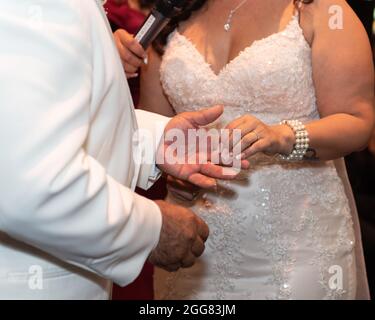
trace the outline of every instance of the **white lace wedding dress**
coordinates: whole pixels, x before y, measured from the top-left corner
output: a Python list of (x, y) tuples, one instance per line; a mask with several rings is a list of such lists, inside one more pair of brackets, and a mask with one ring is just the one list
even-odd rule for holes
[[(154, 277), (155, 299), (350, 299), (368, 297), (361, 250), (354, 250), (356, 241), (360, 245), (359, 233), (355, 234), (352, 217), (356, 214), (349, 200), (351, 196), (344, 169), (337, 170), (337, 165), (332, 161), (313, 163), (283, 163), (272, 157), (259, 155), (250, 159), (251, 169), (234, 182), (222, 182), (218, 193), (205, 193), (196, 201), (190, 204), (192, 209), (208, 223), (211, 232), (204, 254), (192, 268), (170, 273), (156, 268)], [(255, 42), (244, 50), (217, 75), (189, 39), (176, 31), (170, 35), (161, 66), (161, 80), (164, 90), (177, 113), (189, 110), (195, 110), (215, 104), (223, 104), (226, 110), (218, 125), (223, 125), (240, 116), (248, 113), (269, 124), (275, 124), (284, 119), (296, 119), (306, 122), (319, 118), (312, 76), (311, 50), (303, 35), (296, 15), (283, 31)], [(178, 202), (169, 195), (169, 201)], [(358, 294), (357, 285), (362, 293)]]

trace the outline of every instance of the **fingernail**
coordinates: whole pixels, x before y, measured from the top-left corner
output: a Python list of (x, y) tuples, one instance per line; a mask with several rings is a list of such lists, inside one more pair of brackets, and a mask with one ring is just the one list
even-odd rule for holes
[(145, 56), (143, 61), (146, 66), (148, 63), (148, 56), (147, 55)]
[(223, 168), (223, 174), (224, 176), (235, 177), (240, 173), (240, 170), (235, 168), (231, 168), (227, 167), (228, 168)]
[(130, 75), (129, 78), (137, 78), (138, 77), (138, 73), (137, 73)]

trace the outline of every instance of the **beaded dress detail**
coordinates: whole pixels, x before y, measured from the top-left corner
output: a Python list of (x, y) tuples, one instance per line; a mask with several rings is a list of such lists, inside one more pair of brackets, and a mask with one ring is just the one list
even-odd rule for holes
[[(333, 161), (308, 163), (287, 163), (262, 154), (250, 159), (251, 169), (243, 172), (237, 180), (229, 182), (221, 182), (217, 192), (208, 192), (192, 203), (184, 203), (203, 218), (210, 226), (210, 236), (204, 254), (193, 267), (172, 274), (156, 268), (154, 278), (156, 299), (354, 299), (356, 294), (356, 261), (354, 251), (355, 238), (349, 203), (342, 180), (339, 176)], [(295, 15), (284, 30), (254, 43), (245, 49), (216, 75), (191, 41), (176, 31), (170, 35), (161, 66), (161, 81), (165, 92), (177, 113), (199, 109), (216, 104), (223, 104), (226, 111), (216, 126), (223, 126), (234, 119), (248, 113), (268, 124), (275, 124), (284, 119), (296, 119), (306, 122), (319, 118), (312, 76), (311, 50), (305, 39), (297, 17)], [(169, 196), (168, 201), (181, 203)]]

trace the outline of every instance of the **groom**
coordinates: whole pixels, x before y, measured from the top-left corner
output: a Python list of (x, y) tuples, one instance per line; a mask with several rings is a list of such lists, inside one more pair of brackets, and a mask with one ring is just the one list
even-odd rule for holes
[[(148, 258), (153, 263), (170, 271), (193, 265), (196, 258), (202, 254), (209, 231), (206, 224), (189, 210), (160, 201), (155, 203), (132, 192), (136, 186), (149, 188), (162, 172), (207, 188), (215, 184), (215, 178), (232, 178), (215, 165), (174, 165), (167, 162), (163, 149), (169, 146), (159, 142), (163, 132), (157, 132), (158, 125), (164, 127), (164, 131), (178, 129), (183, 132), (209, 124), (221, 115), (222, 108), (216, 107), (197, 113), (186, 113), (171, 119), (142, 111), (134, 112), (126, 81), (109, 26), (99, 0), (63, 0), (47, 1), (25, 0), (0, 0), (0, 147), (0, 299), (108, 299), (111, 288), (111, 280), (123, 286), (133, 281)], [(156, 140), (154, 145), (143, 145), (132, 139), (138, 128), (152, 133)], [(146, 161), (141, 157), (152, 148), (153, 161)], [(159, 166), (155, 165), (155, 154), (158, 154)]]

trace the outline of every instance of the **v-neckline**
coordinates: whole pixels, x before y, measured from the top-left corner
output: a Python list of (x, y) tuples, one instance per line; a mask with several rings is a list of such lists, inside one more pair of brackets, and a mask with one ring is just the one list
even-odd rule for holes
[[(280, 35), (287, 31), (295, 21), (299, 22), (298, 21), (298, 14), (294, 14), (286, 26), (281, 30), (263, 38), (254, 41), (248, 46), (243, 49), (232, 59), (220, 69), (218, 73), (216, 73), (209, 62), (207, 62), (204, 56), (198, 49), (194, 43), (189, 38), (182, 34), (176, 29), (175, 32), (179, 37), (189, 44), (202, 61), (207, 67), (211, 73), (215, 78), (220, 78), (223, 73), (233, 64), (242, 57), (243, 54), (257, 45), (270, 39), (275, 36)], [(298, 27), (302, 30), (298, 23)]]

